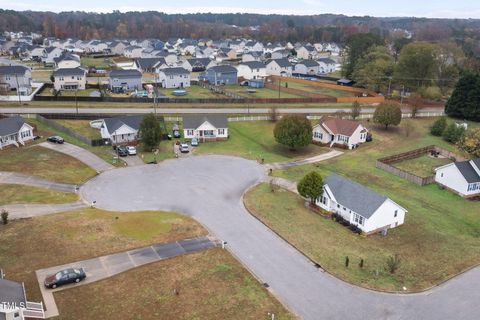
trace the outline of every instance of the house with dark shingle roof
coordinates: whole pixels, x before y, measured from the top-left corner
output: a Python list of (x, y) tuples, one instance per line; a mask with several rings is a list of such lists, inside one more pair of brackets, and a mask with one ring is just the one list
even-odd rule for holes
[(331, 146), (336, 145), (340, 145), (348, 147), (350, 149), (358, 147), (358, 145), (366, 142), (368, 131), (362, 124), (356, 121), (349, 120), (325, 116), (324, 115), (313, 128), (313, 141), (322, 144), (327, 144)]
[(325, 179), (324, 184), (323, 193), (320, 197), (316, 199), (316, 204), (329, 212), (339, 215), (351, 224), (355, 225), (366, 234), (372, 234), (380, 232), (385, 232), (389, 229), (394, 228), (404, 223), (405, 215), (408, 211), (404, 208), (389, 198), (351, 180), (336, 174), (332, 174)]
[(209, 58), (192, 58), (184, 61), (183, 61), (181, 66), (185, 69), (190, 71), (191, 72), (201, 72), (216, 65), (215, 61), (214, 61)]
[(249, 62), (244, 62), (240, 64), (236, 67), (238, 71), (238, 77), (241, 77), (248, 80), (257, 79), (264, 79), (267, 75), (266, 71), (266, 67), (262, 62), (256, 61), (251, 61)]
[(211, 84), (218, 85), (228, 85), (237, 84), (238, 80), (238, 73), (237, 69), (229, 65), (218, 65), (220, 66), (215, 66), (208, 69), (198, 77), (201, 81), (205, 81)]
[(55, 90), (59, 91), (64, 90), (85, 90), (86, 86), (86, 78), (87, 74), (86, 70), (81, 68), (77, 67), (75, 68), (68, 68), (58, 69), (53, 73), (54, 79), (54, 86)]
[(159, 70), (158, 74), (158, 78), (157, 82), (161, 84), (163, 88), (179, 88), (190, 87), (190, 72), (186, 69), (179, 67), (174, 68), (167, 68)]
[(31, 70), (24, 66), (17, 65), (15, 66), (0, 66), (0, 85), (5, 91), (15, 90), (19, 91), (21, 95), (29, 95), (32, 90), (31, 81), (32, 83), (32, 77)]
[(158, 69), (164, 68), (168, 67), (168, 66), (164, 58), (158, 57), (156, 58), (139, 58), (134, 61), (136, 69), (141, 72), (148, 72), (153, 73)]
[(28, 141), (33, 140), (34, 136), (33, 132), (34, 128), (27, 123), (25, 121), (22, 117), (18, 116), (9, 117), (0, 119), (0, 150), (8, 146), (13, 145), (19, 147), (19, 145), (24, 145)]
[(114, 92), (125, 92), (137, 90), (142, 90), (142, 74), (137, 70), (112, 70), (109, 75), (109, 89)]
[(141, 122), (143, 121), (144, 115), (138, 115), (134, 116), (123, 116), (103, 119), (103, 122), (100, 128), (102, 138), (110, 140), (112, 145), (133, 143), (139, 141), (139, 131)]
[(42, 303), (36, 303), (27, 301), (25, 288), (23, 283), (13, 281), (5, 279), (0, 274), (0, 319), (9, 320), (39, 319), (44, 319), (45, 315)]
[(453, 191), (466, 198), (480, 197), (480, 157), (469, 161), (464, 161), (454, 162), (435, 169), (435, 181), (439, 184)]
[(291, 76), (293, 72), (293, 68), (290, 62), (285, 58), (281, 59), (271, 59), (266, 62), (266, 69), (267, 75), (284, 76)]
[(54, 64), (55, 68), (59, 69), (72, 68), (76, 68), (81, 66), (80, 56), (69, 53), (63, 53), (60, 57), (54, 58)]
[(320, 66), (318, 62), (313, 60), (304, 60), (295, 65), (294, 70), (295, 73), (303, 75), (316, 75), (320, 73)]
[(211, 141), (224, 140), (228, 139), (228, 119), (226, 115), (189, 115), (183, 117), (183, 121), (184, 137), (187, 139), (197, 138), (200, 142), (207, 141)]
[(329, 58), (321, 58), (317, 60), (320, 69), (320, 73), (325, 73), (323, 74), (335, 72), (337, 63), (333, 60)]

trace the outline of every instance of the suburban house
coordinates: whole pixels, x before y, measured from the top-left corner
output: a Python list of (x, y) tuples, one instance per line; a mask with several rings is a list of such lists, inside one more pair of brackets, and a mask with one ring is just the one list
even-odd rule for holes
[(285, 59), (272, 59), (267, 61), (266, 64), (266, 71), (267, 75), (284, 76), (291, 76), (293, 72), (293, 70), (292, 66), (288, 60), (289, 59), (283, 58)]
[(141, 58), (135, 59), (135, 66), (137, 70), (143, 73), (147, 72), (152, 73), (153, 73), (158, 69), (167, 68), (168, 66), (164, 58), (163, 58), (157, 57), (159, 58)]
[(211, 84), (218, 85), (226, 85), (237, 84), (237, 73), (238, 75), (237, 69), (231, 66), (227, 65), (218, 65), (220, 66), (215, 66), (208, 69), (200, 76), (200, 80), (205, 81)]
[(10, 145), (14, 145), (18, 147), (28, 141), (34, 139), (33, 127), (26, 123), (22, 117), (18, 116), (9, 117), (0, 119), (0, 150), (5, 147)]
[(297, 58), (307, 60), (316, 58), (317, 51), (314, 46), (309, 45), (305, 45), (297, 49)]
[(331, 73), (335, 71), (336, 69), (336, 62), (333, 60), (329, 58), (320, 58), (322, 59), (318, 59), (317, 61), (319, 65), (319, 72), (322, 73), (326, 74), (327, 73)]
[(112, 145), (133, 143), (139, 141), (139, 131), (140, 125), (144, 117), (143, 115), (138, 115), (134, 116), (125, 116), (110, 118), (103, 119), (103, 122), (100, 127), (101, 135), (103, 139), (108, 139)]
[(54, 62), (54, 58), (57, 58), (61, 56), (63, 52), (63, 50), (59, 48), (55, 47), (49, 47), (45, 48), (43, 53), (42, 60), (43, 63), (49, 65), (53, 65), (55, 61)]
[(191, 72), (200, 72), (204, 71), (209, 68), (216, 66), (216, 63), (212, 60), (208, 58), (191, 58), (193, 59), (188, 59), (182, 62), (182, 63), (181, 67)]
[(109, 77), (109, 89), (113, 92), (125, 92), (137, 90), (142, 90), (142, 74), (137, 70), (111, 70)]
[(78, 67), (76, 68), (72, 68), (58, 69), (53, 73), (54, 79), (54, 89), (58, 91), (63, 90), (85, 90), (86, 86), (86, 78), (87, 72), (83, 69)]
[(403, 224), (407, 210), (402, 207), (387, 197), (371, 190), (357, 183), (336, 174), (332, 174), (326, 178), (324, 182), (323, 193), (320, 197), (316, 199), (316, 204), (329, 212), (337, 214), (350, 223), (357, 226), (363, 232), (367, 234), (372, 234), (380, 232), (386, 233), (388, 229), (396, 227)]
[(142, 54), (143, 48), (138, 46), (129, 46), (125, 48), (123, 54), (125, 57), (133, 59), (142, 57)]
[(9, 280), (3, 278), (3, 275), (0, 275), (0, 319), (5, 320), (15, 320), (38, 319), (45, 319), (45, 315), (42, 303), (29, 302), (27, 299), (24, 284), (22, 283)]
[(335, 145), (345, 146), (350, 149), (358, 147), (359, 144), (366, 142), (368, 131), (361, 123), (355, 121), (325, 116), (323, 116), (318, 123), (313, 128), (313, 141), (322, 144), (329, 144), (331, 147)]
[(178, 57), (176, 54), (164, 51), (162, 51), (158, 53), (157, 52), (156, 57), (163, 58), (164, 58), (166, 62), (168, 65), (172, 65), (178, 61)]
[(436, 168), (435, 181), (439, 184), (453, 191), (466, 198), (480, 197), (480, 158), (478, 158), (468, 161), (454, 162), (438, 168)]
[(111, 53), (117, 55), (123, 55), (124, 53), (124, 51), (127, 46), (128, 45), (120, 41), (112, 41), (114, 42), (110, 43), (109, 48)]
[(237, 67), (238, 73), (238, 77), (243, 77), (243, 78), (248, 80), (255, 79), (262, 79), (266, 77), (267, 75), (266, 70), (266, 66), (262, 63), (258, 61), (252, 61), (250, 62), (244, 62), (238, 65)]
[(303, 75), (316, 75), (320, 73), (320, 66), (318, 62), (313, 60), (303, 60), (303, 61), (295, 65), (294, 70), (295, 73)]
[(217, 53), (217, 60), (221, 61), (226, 60), (233, 60), (237, 59), (237, 51), (233, 49), (227, 48), (221, 48)]
[(272, 60), (273, 59), (284, 59), (288, 58), (290, 54), (291, 54), (289, 50), (283, 49), (279, 50), (277, 50), (272, 52), (270, 56)]
[(191, 115), (185, 116), (183, 118), (184, 138), (188, 139), (196, 138), (200, 141), (209, 141), (224, 140), (228, 139), (228, 120), (226, 115)]
[(242, 55), (242, 62), (259, 61), (263, 61), (264, 59), (264, 55), (262, 51), (252, 51)]
[(0, 92), (3, 91), (7, 92), (10, 91), (15, 90), (22, 95), (29, 95), (32, 90), (31, 84), (32, 80), (32, 76), (31, 71), (29, 68), (22, 66), (0, 66)]
[(157, 82), (161, 84), (163, 88), (179, 88), (190, 87), (190, 72), (184, 68), (179, 67), (175, 68), (167, 68), (159, 70)]
[(56, 58), (54, 58), (54, 64), (55, 68), (59, 69), (72, 68), (76, 68), (81, 66), (81, 62), (79, 56), (73, 54), (67, 53), (63, 53), (60, 57)]

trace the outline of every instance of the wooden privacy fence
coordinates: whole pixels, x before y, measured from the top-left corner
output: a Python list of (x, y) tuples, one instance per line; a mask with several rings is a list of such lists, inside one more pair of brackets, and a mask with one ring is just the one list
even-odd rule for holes
[(376, 167), (383, 170), (402, 178), (414, 183), (422, 186), (434, 183), (435, 181), (435, 177), (434, 175), (427, 177), (420, 177), (414, 174), (397, 168), (392, 165), (393, 164), (407, 160), (416, 158), (434, 151), (446, 158), (452, 159), (454, 161), (466, 161), (463, 157), (459, 156), (456, 154), (445, 149), (441, 148), (437, 146), (432, 145), (421, 148), (379, 159), (376, 162)]

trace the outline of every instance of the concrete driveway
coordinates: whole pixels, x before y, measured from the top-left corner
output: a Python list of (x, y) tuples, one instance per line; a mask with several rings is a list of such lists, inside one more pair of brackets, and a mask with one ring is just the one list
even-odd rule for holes
[(56, 144), (48, 142), (44, 142), (39, 144), (40, 146), (66, 154), (71, 156), (75, 158), (89, 166), (98, 172), (98, 173), (106, 171), (114, 168), (114, 166), (106, 162), (94, 154), (90, 152), (85, 149), (69, 143), (60, 144)]
[(0, 183), (7, 184), (17, 184), (43, 188), (64, 192), (76, 192), (77, 185), (58, 183), (31, 176), (13, 172), (0, 172)]
[(82, 197), (89, 201), (97, 200), (97, 207), (109, 210), (126, 211), (149, 210), (168, 210), (182, 212), (192, 216), (203, 224), (218, 238), (228, 242), (227, 246), (242, 263), (262, 281), (268, 284), (272, 292), (295, 313), (304, 319), (440, 319), (478, 319), (480, 314), (480, 268), (474, 269), (434, 289), (421, 294), (404, 295), (379, 293), (350, 285), (316, 268), (309, 260), (248, 213), (242, 204), (242, 196), (245, 190), (258, 182), (266, 179), (265, 169), (254, 161), (224, 156), (196, 156), (165, 161), (156, 166), (133, 167), (105, 172), (86, 183), (80, 190)]

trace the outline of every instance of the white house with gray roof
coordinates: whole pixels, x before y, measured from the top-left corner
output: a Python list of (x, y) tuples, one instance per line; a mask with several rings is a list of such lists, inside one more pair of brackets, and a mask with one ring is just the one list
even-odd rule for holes
[(267, 76), (266, 67), (262, 62), (256, 61), (252, 61), (248, 62), (244, 62), (235, 67), (238, 69), (238, 77), (243, 77), (243, 78), (248, 80), (255, 79), (263, 79)]
[(139, 131), (140, 125), (144, 117), (143, 115), (138, 115), (136, 116), (125, 116), (110, 118), (103, 119), (103, 123), (101, 124), (100, 129), (102, 139), (109, 139), (112, 145), (133, 143), (139, 141)]
[(209, 141), (224, 140), (228, 139), (228, 120), (226, 115), (191, 115), (183, 117), (183, 121), (184, 137), (187, 139), (197, 138), (201, 142), (205, 141)]
[(181, 88), (190, 87), (190, 72), (184, 68), (179, 67), (175, 68), (167, 68), (159, 70), (157, 82), (161, 84), (163, 88)]
[(27, 141), (33, 140), (34, 136), (33, 132), (34, 128), (27, 123), (25, 121), (22, 117), (18, 116), (11, 117), (0, 119), (0, 150), (8, 146), (13, 145), (17, 147), (21, 145), (25, 145)]
[(114, 92), (125, 92), (137, 90), (142, 90), (142, 75), (140, 71), (136, 70), (112, 70), (109, 75), (109, 89)]
[(86, 79), (87, 71), (81, 68), (77, 67), (75, 68), (68, 68), (58, 69), (53, 73), (54, 79), (54, 89), (58, 91), (65, 90), (85, 90), (86, 86)]
[(402, 207), (389, 198), (371, 190), (357, 183), (336, 174), (332, 174), (325, 179), (323, 195), (316, 199), (316, 204), (329, 212), (337, 214), (357, 227), (367, 234), (382, 232), (403, 224), (407, 210)]
[(453, 191), (466, 198), (480, 197), (480, 158), (478, 158), (468, 161), (454, 162), (438, 168), (436, 168), (435, 181), (439, 184)]
[(266, 71), (267, 75), (282, 76), (292, 76), (293, 70), (293, 68), (291, 64), (288, 60), (289, 59), (283, 58), (285, 59), (272, 59), (267, 61), (266, 64)]
[(24, 66), (16, 65), (18, 66), (0, 66), (0, 87), (5, 91), (9, 91), (14, 90), (18, 91), (22, 95), (29, 95), (32, 90), (31, 81), (32, 83), (32, 77), (31, 70)]
[(23, 283), (13, 281), (5, 279), (0, 274), (0, 320), (14, 320), (37, 319), (44, 319), (45, 315), (42, 303), (38, 303), (30, 302), (27, 300), (25, 288)]
[(303, 60), (303, 61), (295, 65), (294, 70), (295, 73), (303, 75), (316, 75), (320, 73), (320, 67), (318, 62), (313, 60)]

